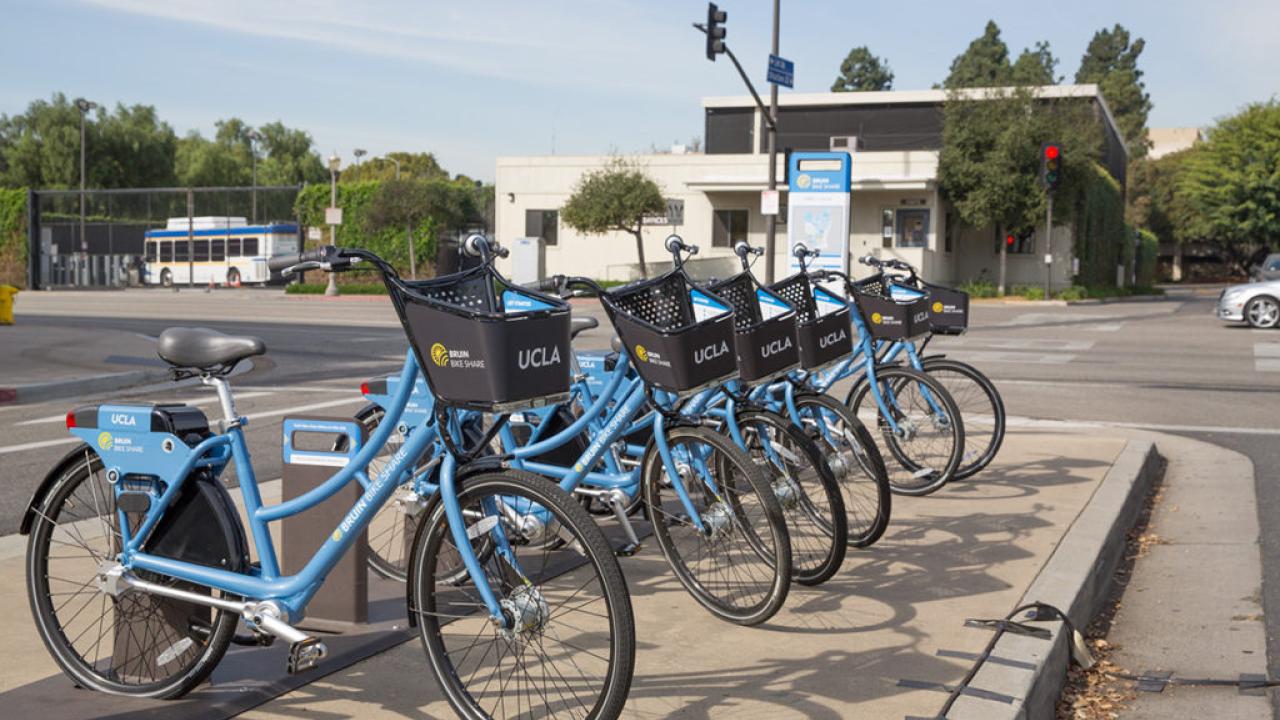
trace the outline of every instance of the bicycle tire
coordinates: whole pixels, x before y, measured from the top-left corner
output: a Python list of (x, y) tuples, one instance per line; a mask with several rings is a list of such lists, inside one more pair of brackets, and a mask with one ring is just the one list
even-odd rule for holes
[[(655, 539), (676, 576), (689, 593), (715, 617), (740, 625), (755, 625), (767, 621), (784, 605), (789, 590), (792, 564), (790, 542), (782, 510), (767, 480), (746, 454), (731, 441), (706, 427), (679, 426), (665, 429), (667, 443), (675, 456), (682, 447), (695, 446), (704, 459), (712, 452), (719, 494), (707, 486), (706, 482), (688, 483), (686, 489), (707, 520), (714, 514), (721, 529), (715, 537), (704, 536), (687, 520), (654, 441), (647, 447), (640, 474)], [(745, 596), (743, 605), (733, 603), (735, 592), (718, 592), (729, 582), (726, 575), (714, 580), (701, 577), (705, 559), (714, 556), (719, 567), (716, 544), (728, 545), (727, 539), (743, 538), (747, 550), (736, 549), (735, 569), (740, 573), (749, 571), (759, 579)], [(697, 554), (687, 559), (672, 529), (690, 530)], [(671, 486), (669, 501), (664, 508), (663, 490)], [(722, 501), (720, 494), (727, 494), (734, 501)], [(689, 468), (688, 477), (696, 476)]]
[[(522, 498), (550, 512), (545, 531), (570, 535), (567, 542), (555, 548), (545, 542), (529, 544), (512, 543), (512, 553), (518, 556), (521, 547), (542, 554), (541, 572), (530, 573), (524, 563), (509, 564), (500, 552), (481, 561), (486, 575), (499, 598), (535, 614), (532, 621), (522, 614), (520, 620), (538, 626), (508, 631), (494, 627), (469, 581), (437, 580), (435, 570), (452, 545), (445, 540), (451, 537), (442, 501), (434, 500), (415, 538), (410, 566), (410, 605), (431, 670), (452, 708), (464, 718), (505, 717), (510, 708), (503, 693), (513, 683), (516, 690), (539, 687), (524, 661), (526, 651), (536, 656), (530, 661), (544, 680), (566, 683), (538, 699), (514, 700), (516, 716), (555, 714), (555, 704), (573, 697), (574, 690), (599, 684), (600, 690), (578, 706), (590, 708), (582, 715), (591, 719), (612, 720), (620, 715), (628, 694), (634, 670), (636, 637), (629, 595), (620, 567), (607, 540), (579, 503), (558, 487), (531, 473), (506, 470), (477, 474), (462, 481), (457, 494), (462, 509), (484, 512), (486, 500)], [(466, 674), (467, 659), (476, 658), (477, 665), (492, 657), (496, 662), (515, 656), (516, 668), (523, 671), (524, 679), (497, 684), (498, 701), (486, 708), (490, 686), (467, 681), (476, 678), (480, 668)], [(602, 645), (579, 639), (588, 623), (602, 626), (608, 658), (560, 640), (554, 619), (575, 611), (572, 624), (563, 624), (574, 640), (599, 652)], [(581, 670), (592, 659), (603, 658), (606, 664), (600, 682), (570, 683), (563, 673)], [(546, 652), (545, 640), (560, 643), (565, 653), (577, 653), (566, 666), (561, 655)], [(446, 634), (473, 641), (466, 650), (449, 651)], [(552, 610), (551, 593), (570, 593), (564, 601), (575, 606)], [(582, 593), (595, 580), (601, 595), (588, 601)], [(480, 639), (492, 645), (484, 652), (471, 653)], [(548, 555), (559, 550), (554, 565), (548, 566)], [(585, 583), (577, 584), (581, 574), (589, 574)], [(531, 587), (538, 602), (529, 602)], [(546, 706), (534, 712), (538, 701)]]
[[(845, 558), (848, 541), (848, 524), (842, 492), (828, 463), (813, 440), (783, 416), (769, 410), (739, 410), (737, 414), (737, 423), (741, 429), (748, 454), (762, 470), (772, 477), (770, 483), (786, 518), (792, 553), (792, 579), (802, 585), (815, 586), (827, 581), (838, 572)], [(774, 436), (768, 439), (773, 452), (768, 452), (761, 437), (764, 432)]]
[[(877, 404), (873, 403), (878, 436), (888, 454), (896, 461), (895, 468), (887, 467), (891, 491), (902, 495), (923, 496), (936, 491), (953, 478), (962, 458), (964, 446), (963, 420), (954, 401), (938, 381), (924, 373), (900, 365), (875, 368), (874, 375), (883, 395), (893, 398), (891, 410), (896, 416), (895, 420), (903, 434), (895, 434)], [(846, 403), (857, 418), (872, 386), (865, 375), (850, 390)], [(941, 405), (941, 417), (934, 412), (935, 405)], [(933, 402), (926, 400), (924, 392), (928, 393)], [(913, 398), (904, 401), (904, 396)]]
[(882, 537), (890, 522), (892, 510), (892, 494), (884, 460), (871, 434), (846, 405), (826, 394), (802, 393), (795, 396), (795, 403), (806, 433), (827, 450), (839, 470), (835, 473), (843, 494), (847, 517), (849, 545), (856, 548), (870, 547)]
[[(235, 613), (150, 595), (134, 590), (113, 598), (94, 587), (100, 565), (110, 561), (119, 551), (119, 533), (114, 492), (104, 476), (101, 459), (86, 445), (78, 449), (83, 458), (63, 472), (38, 506), (28, 541), (26, 572), (29, 602), (39, 635), (60, 668), (80, 686), (108, 694), (159, 699), (179, 698), (205, 680), (222, 658), (233, 637), (239, 617)], [(147, 573), (139, 573), (145, 580), (170, 584), (197, 592), (200, 588)], [(177, 636), (172, 629), (175, 614), (188, 622), (189, 632)], [(79, 640), (97, 627), (93, 646), (77, 647)], [(53, 554), (53, 545), (82, 550), (80, 555)], [(133, 525), (142, 515), (128, 513), (127, 520)], [(116, 656), (122, 653), (116, 642), (124, 642), (123, 660)], [(235, 548), (227, 548), (227, 557), (235, 557)], [(109, 638), (110, 649), (102, 644)]]
[(922, 364), (926, 373), (939, 380), (952, 396), (964, 421), (964, 451), (961, 464), (953, 476), (957, 480), (970, 478), (988, 466), (995, 458), (1003, 442), (1006, 428), (1006, 412), (1001, 395), (987, 376), (969, 364), (946, 358), (923, 358)]

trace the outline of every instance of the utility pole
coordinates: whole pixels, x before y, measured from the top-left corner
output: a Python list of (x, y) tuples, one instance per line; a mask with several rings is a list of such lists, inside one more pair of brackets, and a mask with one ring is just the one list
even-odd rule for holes
[(86, 117), (88, 112), (98, 107), (96, 103), (82, 98), (77, 98), (74, 103), (80, 112), (80, 182), (79, 205), (79, 237), (82, 256), (87, 261), (87, 250), (85, 194), (86, 184)]
[(250, 128), (247, 135), (250, 145), (252, 162), (251, 183), (251, 195), (252, 199), (251, 220), (251, 224), (257, 224), (256, 168), (257, 158), (256, 143), (262, 139), (261, 134), (255, 129)]
[[(777, 151), (776, 142), (777, 111), (779, 90), (777, 83), (771, 83), (767, 147), (769, 155), (768, 174), (768, 190), (776, 190)], [(767, 284), (772, 284), (775, 278), (776, 214), (766, 215), (765, 275)], [(772, 55), (779, 56), (780, 4), (780, 0), (773, 0)]]
[[(337, 209), (336, 194), (336, 180), (340, 164), (340, 159), (335, 153), (330, 156), (328, 161), (328, 165), (331, 175), (331, 198), (330, 209)], [(328, 283), (324, 294), (327, 296), (335, 296), (339, 295), (339, 290), (337, 286), (335, 273), (331, 272), (328, 275)], [(330, 223), (330, 244), (336, 247), (336, 224)]]

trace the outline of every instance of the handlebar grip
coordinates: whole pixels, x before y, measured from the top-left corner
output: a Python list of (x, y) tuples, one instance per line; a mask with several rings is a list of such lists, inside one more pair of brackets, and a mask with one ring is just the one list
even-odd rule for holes
[(555, 275), (550, 277), (546, 278), (524, 285), (525, 288), (540, 292), (554, 294), (558, 294), (562, 291), (564, 284), (566, 278), (562, 275)]
[(337, 249), (333, 246), (324, 246), (322, 247), (300, 253), (274, 256), (268, 260), (268, 266), (271, 271), (278, 272), (287, 268), (307, 262), (324, 262), (338, 253)]

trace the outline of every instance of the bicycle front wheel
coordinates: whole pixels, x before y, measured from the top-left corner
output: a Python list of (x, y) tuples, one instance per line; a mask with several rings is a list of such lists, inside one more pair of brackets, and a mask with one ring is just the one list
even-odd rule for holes
[(925, 495), (934, 492), (954, 477), (962, 458), (964, 447), (963, 422), (959, 411), (950, 395), (937, 380), (913, 369), (897, 366), (876, 368), (874, 372), (874, 385), (883, 407), (872, 396), (873, 383), (864, 379), (851, 389), (847, 404), (857, 417), (872, 414), (884, 448), (897, 463), (888, 469), (890, 487), (895, 492), (906, 495)]
[(923, 365), (925, 372), (940, 382), (952, 396), (964, 421), (964, 450), (961, 463), (953, 479), (965, 479), (978, 473), (993, 461), (1004, 439), (1006, 420), (1005, 409), (999, 392), (988, 378), (974, 367), (959, 361), (943, 358), (924, 358)]
[[(643, 490), (656, 541), (680, 582), (700, 604), (717, 617), (741, 625), (756, 625), (769, 619), (782, 607), (789, 590), (793, 555), (783, 513), (769, 483), (748, 456), (727, 438), (704, 427), (679, 426), (665, 430), (665, 437), (679, 476), (670, 476), (654, 441), (649, 444), (642, 465)], [(691, 518), (678, 492), (684, 492), (697, 513), (701, 529)]]
[(473, 544), (485, 537), (496, 550), (477, 554), (486, 581), (501, 605), (506, 622), (502, 628), (492, 623), (472, 576), (465, 572), (440, 499), (435, 500), (414, 542), (410, 565), (410, 613), (416, 621), (429, 664), (451, 707), (464, 718), (560, 716), (609, 719), (618, 717), (627, 697), (634, 669), (635, 631), (629, 596), (619, 565), (603, 534), (578, 502), (558, 487), (530, 473), (508, 470), (478, 474), (463, 480), (457, 498)]
[(739, 411), (736, 418), (749, 456), (765, 474), (783, 510), (791, 543), (793, 580), (805, 585), (818, 585), (829, 579), (838, 571), (844, 560), (848, 538), (848, 528), (844, 502), (832, 471), (815, 442), (784, 418), (770, 411)]
[(795, 396), (795, 405), (804, 431), (818, 443), (833, 471), (843, 495), (843, 503), (846, 509), (849, 545), (859, 548), (869, 547), (882, 537), (891, 518), (892, 497), (885, 464), (873, 438), (848, 407), (829, 395), (806, 393)]

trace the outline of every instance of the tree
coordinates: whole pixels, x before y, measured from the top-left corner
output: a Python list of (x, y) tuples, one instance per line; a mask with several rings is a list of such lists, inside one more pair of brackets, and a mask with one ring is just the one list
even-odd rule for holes
[(1177, 186), (1176, 193), (1183, 195), (1195, 213), (1184, 230), (1201, 238), (1212, 240), (1239, 270), (1248, 273), (1251, 255), (1276, 246), (1280, 236), (1280, 101), (1273, 99), (1267, 102), (1250, 104), (1234, 116), (1222, 120), (1208, 132), (1206, 141), (1189, 156), (1185, 173)]
[(1198, 151), (1198, 147), (1193, 147), (1155, 159), (1145, 158), (1131, 162), (1128, 171), (1126, 221), (1134, 227), (1151, 232), (1159, 242), (1173, 247), (1172, 279), (1177, 282), (1182, 276), (1181, 264), (1182, 250), (1186, 242), (1200, 239), (1196, 234), (1198, 228), (1202, 227), (1197, 211), (1179, 189), (1192, 158)]
[(341, 182), (352, 182), (368, 180), (395, 179), (397, 170), (396, 164), (386, 158), (392, 158), (400, 163), (400, 179), (449, 180), (449, 172), (442, 168), (433, 153), (398, 152), (387, 152), (385, 156), (367, 159), (359, 165), (346, 168), (340, 177)]
[[(1063, 182), (1055, 197), (1056, 207), (1066, 210), (1075, 204), (1081, 193), (1089, 167), (1101, 147), (1101, 129), (1087, 104), (1074, 99), (1042, 99), (1030, 88), (985, 90), (981, 96), (953, 90), (943, 107), (943, 147), (940, 155), (938, 175), (942, 192), (960, 219), (971, 227), (994, 227), (998, 235), (1034, 227), (1044, 218), (1046, 197), (1038, 181), (1041, 144), (1050, 140), (1063, 146)], [(999, 280), (1000, 293), (1005, 290), (1003, 255)]]
[(840, 73), (831, 87), (831, 92), (868, 91), (892, 90), (894, 75), (887, 62), (872, 54), (866, 46), (860, 46), (852, 49), (841, 64)]
[(471, 184), (437, 178), (429, 180), (408, 179), (380, 181), (370, 200), (365, 218), (370, 230), (406, 229), (411, 277), (416, 277), (417, 265), (417, 247), (424, 233), (429, 240), (439, 230), (458, 227), (476, 214), (475, 197)]
[(579, 180), (571, 196), (562, 209), (561, 218), (568, 226), (587, 234), (602, 234), (613, 231), (625, 232), (634, 235), (641, 274), (644, 278), (648, 276), (643, 246), (642, 219), (645, 215), (665, 212), (666, 204), (659, 186), (637, 165), (620, 158), (615, 158), (603, 168), (585, 173)]
[(1103, 29), (1096, 32), (1088, 46), (1075, 77), (1075, 82), (1098, 84), (1128, 144), (1132, 157), (1141, 157), (1146, 154), (1148, 143), (1146, 125), (1152, 103), (1142, 80), (1143, 73), (1136, 64), (1145, 46), (1144, 40), (1139, 38), (1130, 42), (1130, 32), (1117, 23), (1111, 30)]
[(313, 149), (313, 138), (304, 130), (288, 128), (278, 121), (259, 126), (265, 157), (258, 165), (258, 181), (260, 185), (291, 185), (328, 182), (329, 173), (319, 155)]
[(1026, 48), (1012, 65), (1010, 77), (1013, 84), (1039, 86), (1056, 84), (1055, 70), (1059, 60), (1051, 53), (1048, 42), (1038, 42), (1033, 48)]
[(1011, 79), (1012, 70), (1009, 59), (1008, 48), (1000, 36), (1000, 30), (993, 20), (989, 20), (982, 35), (970, 43), (966, 50), (952, 61), (948, 77), (942, 85), (946, 88), (991, 87), (1008, 85)]

